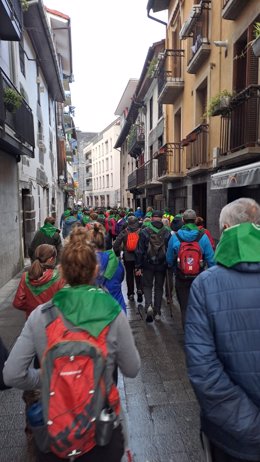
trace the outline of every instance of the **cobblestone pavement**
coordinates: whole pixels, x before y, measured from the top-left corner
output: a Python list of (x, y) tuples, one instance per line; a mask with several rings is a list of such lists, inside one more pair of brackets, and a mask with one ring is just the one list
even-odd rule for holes
[[(200, 462), (204, 460), (200, 447), (199, 436), (199, 410), (192, 390), (189, 383), (186, 373), (182, 331), (179, 311), (176, 304), (173, 310), (173, 317), (170, 316), (169, 306), (164, 302), (161, 321), (148, 324), (143, 320), (140, 314), (144, 317), (143, 309), (138, 310), (136, 303), (130, 302), (128, 306), (128, 316), (142, 360), (141, 369), (136, 379), (123, 378), (119, 374), (119, 385), (122, 403), (127, 416), (129, 435), (129, 445), (134, 455), (134, 462)], [(24, 431), (25, 418), (24, 413), (24, 406), (21, 396), (22, 392), (13, 389), (0, 392), (0, 462), (31, 462), (27, 452)], [(19, 275), (0, 290), (0, 334), (9, 349), (19, 334), (25, 319), (24, 314), (12, 308), (11, 304), (19, 279)]]

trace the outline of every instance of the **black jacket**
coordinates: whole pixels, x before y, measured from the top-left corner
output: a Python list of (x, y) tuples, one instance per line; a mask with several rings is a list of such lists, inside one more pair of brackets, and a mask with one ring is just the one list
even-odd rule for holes
[(165, 270), (167, 268), (166, 255), (168, 244), (169, 238), (171, 237), (171, 233), (164, 226), (161, 221), (152, 221), (153, 226), (160, 230), (163, 228), (165, 229), (165, 257), (164, 262), (156, 265), (150, 262), (147, 257), (147, 253), (150, 239), (151, 232), (151, 228), (148, 226), (141, 229), (138, 245), (136, 251), (135, 250), (136, 269), (143, 269), (147, 268), (156, 270), (157, 271)]
[(139, 222), (136, 223), (130, 226), (128, 224), (127, 228), (123, 229), (117, 237), (113, 245), (113, 249), (117, 256), (120, 256), (120, 251), (123, 250), (123, 255), (124, 261), (135, 261), (135, 252), (131, 252), (127, 251), (125, 247), (126, 245), (128, 232), (134, 232), (139, 230), (140, 226)]

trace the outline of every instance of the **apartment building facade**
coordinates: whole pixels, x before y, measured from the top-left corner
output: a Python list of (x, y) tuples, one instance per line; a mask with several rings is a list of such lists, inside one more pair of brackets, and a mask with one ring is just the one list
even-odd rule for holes
[[(21, 1), (9, 0), (11, 1), (0, 1), (0, 165), (0, 207), (2, 219), (0, 225), (0, 287), (23, 267), (23, 259), (27, 254), (28, 247), (36, 230), (41, 226), (45, 217), (49, 215), (59, 216), (64, 206), (65, 191), (59, 188), (59, 164), (61, 160), (57, 138), (59, 128), (56, 123), (58, 107), (60, 107), (62, 125), (63, 106), (65, 99), (63, 79), (69, 78), (72, 72), (70, 50), (62, 51), (52, 35), (52, 27), (48, 18), (48, 13), (41, 0), (31, 3), (26, 11), (22, 11)], [(66, 160), (65, 151), (62, 159), (62, 180), (66, 175)], [(66, 135), (63, 124), (60, 128), (65, 145)], [(18, 101), (17, 105), (10, 104), (11, 97)], [(70, 19), (66, 17), (67, 24)], [(71, 34), (68, 27), (67, 33)]]
[(158, 97), (157, 80), (155, 77), (156, 64), (159, 56), (164, 50), (164, 40), (153, 44), (149, 49), (147, 54), (139, 80), (132, 98), (131, 104), (117, 141), (115, 147), (120, 147), (125, 157), (128, 164), (132, 165), (132, 171), (128, 175), (127, 190), (133, 194), (133, 204), (134, 208), (140, 206), (144, 211), (148, 205), (157, 208), (163, 207), (163, 184), (158, 179), (158, 162), (155, 156), (163, 141), (164, 131), (164, 118), (161, 104), (158, 104)]
[(101, 132), (85, 147), (84, 151), (86, 166), (86, 180), (85, 203), (87, 206), (94, 207), (118, 207), (120, 204), (120, 151), (114, 148), (120, 129), (120, 119), (118, 118)]
[[(192, 207), (203, 217), (216, 238), (218, 237), (218, 217), (222, 206), (238, 197), (245, 195), (259, 200), (258, 162), (260, 158), (259, 131), (259, 59), (254, 55), (251, 44), (254, 38), (254, 22), (259, 21), (260, 13), (259, 1), (255, 0), (248, 2), (232, 0), (224, 0), (217, 2), (206, 0), (195, 1), (191, 0), (178, 1), (150, 0), (146, 9), (154, 13), (168, 9), (168, 21), (166, 25), (165, 51), (158, 63), (157, 81), (158, 85), (158, 100), (163, 106), (165, 121), (164, 142), (157, 155), (158, 163), (158, 180), (165, 182), (165, 202), (175, 212), (184, 207)], [(214, 99), (218, 99), (223, 93), (228, 95), (225, 106), (212, 113), (207, 110)]]

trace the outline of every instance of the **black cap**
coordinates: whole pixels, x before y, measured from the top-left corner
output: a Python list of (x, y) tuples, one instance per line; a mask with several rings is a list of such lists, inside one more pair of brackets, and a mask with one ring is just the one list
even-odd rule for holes
[(159, 210), (154, 210), (152, 213), (152, 217), (156, 217), (161, 218), (163, 217), (163, 212)]

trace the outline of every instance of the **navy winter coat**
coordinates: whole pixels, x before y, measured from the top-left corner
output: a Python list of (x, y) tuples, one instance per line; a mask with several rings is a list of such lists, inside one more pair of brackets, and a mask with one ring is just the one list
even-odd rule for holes
[(260, 264), (252, 264), (242, 263), (230, 269), (217, 265), (200, 274), (192, 283), (188, 305), (185, 330), (185, 338), (188, 373), (201, 408), (201, 423), (202, 429), (209, 439), (227, 453), (237, 458), (255, 461), (260, 461)]

